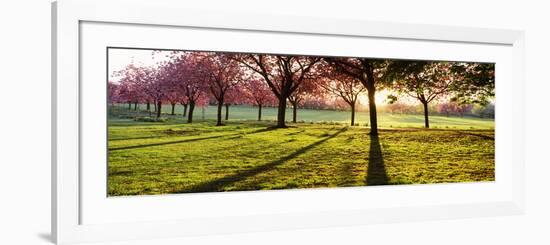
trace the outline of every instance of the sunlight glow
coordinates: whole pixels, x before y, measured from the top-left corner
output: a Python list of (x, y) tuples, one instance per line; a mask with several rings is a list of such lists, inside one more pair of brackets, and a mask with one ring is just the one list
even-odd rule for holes
[[(376, 92), (375, 97), (375, 101), (377, 105), (383, 105), (388, 104), (387, 97), (388, 95), (395, 94), (388, 90), (384, 89), (385, 90), (380, 90)], [(359, 95), (358, 102), (362, 105), (368, 106), (368, 96), (366, 92), (364, 93)]]

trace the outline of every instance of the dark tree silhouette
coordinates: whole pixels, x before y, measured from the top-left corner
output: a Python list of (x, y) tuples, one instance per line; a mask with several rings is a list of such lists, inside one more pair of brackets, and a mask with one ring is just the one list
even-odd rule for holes
[(450, 88), (453, 93), (451, 100), (461, 105), (468, 104), (479, 104), (485, 106), (491, 98), (495, 96), (495, 63), (468, 63), (462, 62), (453, 65), (451, 70), (457, 78)]
[(385, 60), (372, 59), (368, 58), (339, 58), (332, 57), (324, 59), (339, 72), (343, 74), (359, 80), (367, 90), (369, 105), (369, 110), (370, 124), (371, 128), (370, 133), (374, 135), (378, 134), (377, 114), (375, 97), (377, 86), (379, 85), (378, 74), (383, 69), (386, 64)]
[(449, 93), (451, 87), (456, 80), (452, 71), (453, 63), (448, 62), (414, 61), (396, 60), (390, 62), (384, 75), (384, 79), (392, 83), (392, 88), (411, 97), (416, 98), (423, 105), (425, 124), (426, 129), (430, 127), (429, 120), (429, 114), (428, 107), (429, 103), (441, 96)]

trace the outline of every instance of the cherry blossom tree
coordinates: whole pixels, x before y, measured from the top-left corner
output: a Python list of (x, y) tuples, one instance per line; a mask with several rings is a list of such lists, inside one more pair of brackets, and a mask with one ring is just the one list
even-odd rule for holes
[(166, 97), (170, 90), (170, 86), (171, 82), (170, 79), (169, 69), (168, 65), (164, 64), (157, 67), (156, 69), (152, 68), (147, 69), (145, 73), (146, 81), (146, 86), (148, 90), (148, 93), (155, 103), (156, 107), (156, 117), (159, 118), (161, 117), (162, 107), (163, 101), (168, 97)]
[(166, 94), (166, 81), (163, 64), (159, 64), (158, 66), (145, 67), (135, 66), (134, 64), (130, 64), (121, 71), (117, 71), (117, 75), (121, 76), (120, 84), (125, 88), (123, 90), (128, 100), (128, 103), (134, 103), (134, 109), (137, 110), (137, 104), (141, 102), (147, 102), (147, 110), (150, 111), (150, 103), (153, 102), (155, 106), (157, 117), (160, 117), (161, 107)]
[(165, 99), (171, 106), (171, 115), (175, 115), (175, 108), (178, 103), (182, 105), (184, 108), (183, 116), (186, 117), (187, 105), (187, 101), (186, 97), (182, 93), (180, 87), (179, 80), (174, 79), (172, 72), (172, 64), (166, 63), (164, 70), (165, 74), (165, 78), (163, 81), (163, 86), (165, 90)]
[(136, 66), (133, 64), (129, 64), (122, 70), (114, 72), (115, 76), (120, 76), (120, 85), (119, 92), (120, 98), (124, 100), (128, 105), (128, 109), (131, 109), (132, 104), (134, 104), (134, 110), (137, 110), (137, 104), (142, 100), (145, 95), (143, 90), (141, 86), (142, 80), (144, 79), (143, 72), (143, 68)]
[(331, 107), (329, 107), (333, 110), (342, 111), (346, 110), (349, 106), (349, 104), (340, 97), (334, 97), (334, 98), (331, 102)]
[(360, 80), (352, 76), (349, 76), (341, 72), (339, 72), (333, 67), (327, 66), (323, 71), (323, 77), (318, 84), (328, 92), (334, 96), (336, 96), (340, 98), (348, 104), (351, 110), (351, 126), (355, 126), (355, 119), (356, 105), (360, 94), (364, 92), (367, 89), (362, 84)]
[(119, 97), (121, 101), (119, 102), (123, 103), (127, 103), (128, 105), (128, 110), (131, 110), (132, 100), (132, 92), (131, 85), (126, 81), (122, 80), (120, 85), (119, 88)]
[(109, 81), (108, 84), (108, 103), (113, 107), (115, 103), (119, 103), (120, 95), (120, 85), (111, 81)]
[(110, 116), (112, 113), (113, 108), (115, 105), (115, 103), (120, 103), (120, 84), (109, 81), (108, 84), (108, 93), (107, 97), (108, 101), (107, 102), (109, 106), (109, 110), (108, 111)]
[(275, 104), (276, 99), (268, 85), (265, 82), (258, 79), (250, 79), (244, 83), (242, 87), (243, 87), (242, 91), (244, 96), (248, 101), (248, 103), (258, 106), (258, 121), (262, 121), (262, 107), (264, 106), (271, 105)]
[(295, 123), (297, 122), (297, 112), (298, 106), (301, 106), (307, 97), (324, 97), (322, 88), (318, 86), (317, 81), (317, 72), (315, 75), (311, 74), (307, 76), (302, 83), (288, 98), (288, 100), (292, 106), (293, 110), (292, 122)]
[(179, 100), (180, 102), (179, 97), (180, 96), (176, 91), (170, 90), (166, 93), (166, 100), (171, 106), (171, 110), (170, 115), (175, 115), (175, 106), (178, 104)]
[(329, 101), (326, 100), (330, 99), (325, 96), (323, 97), (309, 96), (305, 98), (304, 99), (302, 103), (302, 107), (310, 109), (314, 109), (318, 110), (325, 109), (329, 109), (330, 107)]
[(230, 105), (235, 105), (247, 103), (246, 97), (244, 97), (243, 86), (239, 84), (240, 85), (234, 86), (233, 86), (229, 89), (226, 92), (224, 103), (225, 109), (225, 121), (229, 120), (229, 109)]
[(438, 106), (438, 112), (447, 116), (447, 117), (451, 115), (451, 114), (458, 115), (462, 117), (467, 113), (471, 112), (473, 108), (473, 104), (466, 104), (449, 101), (450, 102), (440, 103)]
[(177, 84), (177, 88), (182, 96), (180, 99), (180, 103), (187, 103), (188, 107), (187, 116), (187, 122), (192, 124), (194, 110), (197, 105), (202, 106), (206, 104), (208, 100), (205, 92), (208, 91), (208, 87), (210, 76), (210, 72), (207, 67), (202, 64), (203, 55), (196, 52), (181, 52), (174, 55), (173, 59), (166, 65), (166, 75), (168, 79)]
[(288, 98), (297, 90), (304, 81), (307, 75), (311, 70), (321, 59), (317, 57), (281, 55), (251, 54), (241, 54), (236, 56), (236, 59), (240, 61), (242, 64), (262, 77), (278, 100), (277, 128), (286, 128), (285, 118), (286, 106)]
[(407, 104), (400, 102), (394, 102), (392, 103), (386, 104), (384, 108), (386, 111), (392, 114), (398, 113), (396, 114), (409, 114), (416, 113), (416, 111), (417, 107), (413, 105)]
[(228, 120), (228, 105), (234, 102), (230, 99), (236, 100), (237, 96), (231, 96), (234, 98), (226, 98), (229, 91), (234, 90), (236, 86), (242, 81), (242, 74), (239, 62), (233, 58), (231, 54), (226, 54), (206, 53), (202, 59), (201, 64), (209, 73), (208, 85), (210, 93), (217, 103), (217, 121), (216, 126), (222, 126), (222, 108), (224, 104), (226, 107), (226, 120)]

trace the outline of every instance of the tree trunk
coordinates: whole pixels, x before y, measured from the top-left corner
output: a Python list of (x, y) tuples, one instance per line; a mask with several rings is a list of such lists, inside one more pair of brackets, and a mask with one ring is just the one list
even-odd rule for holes
[(225, 120), (227, 121), (229, 118), (229, 104), (225, 104)]
[(355, 124), (355, 105), (354, 103), (350, 105), (351, 107), (351, 126), (354, 126)]
[(189, 104), (188, 119), (187, 121), (188, 123), (192, 123), (193, 119), (193, 114), (195, 106), (195, 104), (196, 103), (192, 102), (190, 103)]
[(376, 135), (378, 134), (377, 115), (375, 97), (375, 90), (373, 86), (371, 89), (368, 89), (369, 112), (371, 131), (370, 129), (370, 134), (372, 135)]
[(150, 111), (150, 103), (151, 102), (147, 101), (146, 106), (147, 111)]
[(128, 110), (131, 110), (131, 102), (128, 102)]
[(138, 103), (136, 101), (134, 104), (134, 111), (138, 110), (137, 109), (137, 107)]
[(216, 126), (220, 126), (224, 125), (222, 123), (222, 114), (223, 100), (219, 101), (218, 100), (217, 111), (217, 121)]
[(175, 106), (176, 104), (175, 103), (171, 103), (171, 115), (175, 115)]
[(188, 115), (187, 114), (188, 104), (183, 104), (184, 109), (183, 114), (184, 117)]
[(257, 105), (259, 106), (258, 113), (258, 121), (261, 121), (262, 111), (262, 105), (261, 104)]
[(279, 98), (278, 110), (277, 119), (277, 128), (286, 128), (285, 120), (286, 104), (286, 97), (282, 97), (284, 98)]
[(157, 112), (157, 104), (156, 99), (154, 103), (153, 102), (154, 106), (154, 112)]
[(368, 60), (364, 65), (366, 75), (366, 79), (361, 81), (367, 90), (368, 95), (369, 109), (370, 127), (371, 125), (370, 135), (378, 135), (377, 115), (375, 98), (376, 88), (375, 83), (376, 81), (374, 75), (374, 69)]
[(425, 128), (429, 128), (429, 123), (428, 106), (428, 102), (422, 102), (424, 110), (425, 127)]
[(293, 121), (291, 122), (296, 123), (297, 121), (297, 102), (292, 102), (293, 108)]
[(161, 103), (160, 99), (157, 103), (157, 110), (156, 117), (159, 118), (160, 118), (161, 114), (162, 101)]

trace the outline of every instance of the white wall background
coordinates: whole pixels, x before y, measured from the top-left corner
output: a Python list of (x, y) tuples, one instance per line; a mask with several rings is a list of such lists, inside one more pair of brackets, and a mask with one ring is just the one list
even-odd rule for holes
[[(378, 20), (388, 21), (502, 28), (520, 28), (526, 30), (527, 54), (527, 214), (521, 216), (413, 223), (257, 233), (151, 241), (116, 243), (115, 244), (209, 244), (336, 244), (356, 243), (391, 244), (549, 244), (550, 216), (550, 162), (545, 152), (548, 148), (550, 79), (546, 73), (549, 69), (550, 19), (545, 1), (460, 0), (448, 1), (434, 0), (364, 1), (312, 1), (302, 0), (252, 1), (221, 0), (215, 3), (204, 1), (190, 1), (194, 8), (208, 8), (212, 6), (223, 9), (248, 10), (283, 14)], [(12, 0), (3, 2), (0, 7), (0, 99), (3, 103), (0, 121), (0, 244), (49, 244), (50, 216), (50, 0)]]

